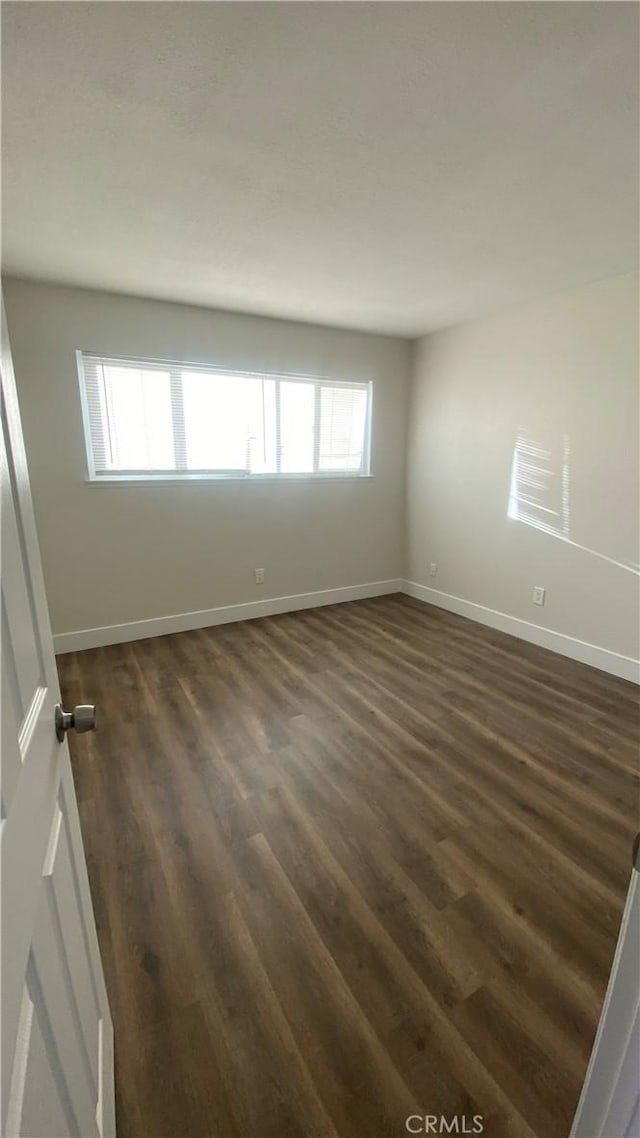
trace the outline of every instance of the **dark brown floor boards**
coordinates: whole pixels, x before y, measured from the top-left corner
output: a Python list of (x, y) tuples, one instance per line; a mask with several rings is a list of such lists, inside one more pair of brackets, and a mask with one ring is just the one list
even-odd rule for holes
[(488, 1138), (562, 1138), (569, 1133), (606, 986), (631, 867), (631, 842), (638, 825), (638, 694), (633, 685), (403, 596), (390, 596), (65, 655), (59, 661), (64, 702), (97, 702), (98, 732), (70, 740), (95, 910), (115, 1029), (118, 1138), (379, 1138), (404, 1135), (407, 1115), (481, 1116)]

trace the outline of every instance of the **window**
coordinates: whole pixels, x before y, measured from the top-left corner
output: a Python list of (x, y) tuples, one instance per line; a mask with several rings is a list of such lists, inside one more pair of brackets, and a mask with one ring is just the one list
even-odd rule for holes
[(90, 478), (96, 480), (235, 478), (305, 476), (316, 477), (363, 476), (369, 473), (371, 383), (338, 381), (312, 377), (231, 372), (203, 366), (148, 360), (124, 360), (77, 352)]

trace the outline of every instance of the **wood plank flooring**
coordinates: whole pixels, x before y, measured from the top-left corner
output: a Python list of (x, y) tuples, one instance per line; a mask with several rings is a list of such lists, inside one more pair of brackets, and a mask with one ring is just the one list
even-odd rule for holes
[(638, 823), (638, 692), (632, 685), (403, 596), (392, 596), (65, 655), (59, 659), (64, 702), (98, 704), (98, 732), (70, 740), (98, 929), (115, 1028), (118, 1138), (379, 1138), (404, 1135), (407, 1115), (481, 1116), (488, 1138), (561, 1138), (569, 1133), (603, 998), (631, 868), (631, 845)]

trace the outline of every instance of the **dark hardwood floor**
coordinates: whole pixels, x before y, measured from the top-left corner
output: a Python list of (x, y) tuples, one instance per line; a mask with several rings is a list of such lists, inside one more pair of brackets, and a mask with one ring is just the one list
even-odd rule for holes
[(481, 1116), (489, 1138), (563, 1138), (569, 1131), (601, 1007), (631, 868), (631, 842), (638, 825), (638, 693), (632, 685), (403, 596), (391, 596), (66, 655), (59, 659), (64, 701), (98, 703), (98, 732), (70, 740), (93, 896), (115, 1030), (119, 1138), (332, 1138), (401, 1138), (408, 1115)]

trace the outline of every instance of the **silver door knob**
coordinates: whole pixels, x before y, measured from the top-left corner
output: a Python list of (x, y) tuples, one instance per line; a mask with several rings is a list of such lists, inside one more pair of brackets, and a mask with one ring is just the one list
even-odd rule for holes
[(96, 709), (95, 705), (88, 704), (84, 705), (76, 705), (72, 712), (65, 712), (59, 704), (55, 709), (55, 723), (56, 737), (60, 743), (64, 740), (66, 732), (72, 728), (79, 733), (87, 732), (95, 729), (95, 719)]

